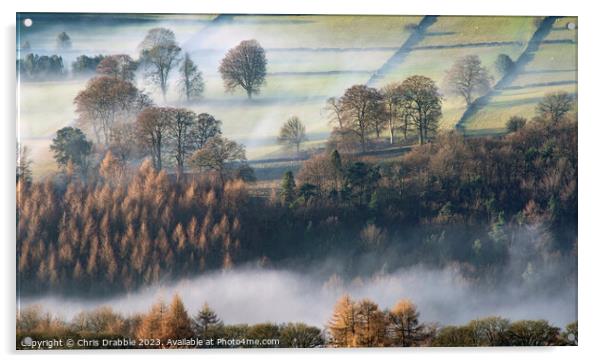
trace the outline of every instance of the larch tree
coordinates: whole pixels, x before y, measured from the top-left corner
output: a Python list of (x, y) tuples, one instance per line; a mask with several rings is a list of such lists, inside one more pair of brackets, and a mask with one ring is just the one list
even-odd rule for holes
[(175, 294), (173, 298), (166, 315), (165, 333), (168, 338), (179, 339), (190, 338), (194, 336), (194, 333), (191, 327), (191, 320), (179, 295)]
[(179, 70), (180, 74), (179, 84), (180, 92), (187, 102), (189, 102), (200, 99), (204, 90), (204, 81), (202, 75), (197, 66), (190, 57), (189, 53), (185, 53), (182, 63)]
[(300, 151), (300, 144), (307, 140), (306, 134), (306, 130), (305, 126), (297, 116), (291, 116), (285, 123), (281, 128), (277, 141), (281, 144), (285, 145), (294, 146), (298, 155)]
[(476, 94), (482, 94), (488, 91), (491, 87), (492, 78), (486, 68), (482, 66), (480, 58), (475, 55), (469, 55), (457, 60), (453, 65), (451, 69), (447, 71), (445, 81), (446, 85), (451, 92), (464, 98), (467, 107), (471, 105)]
[(146, 71), (145, 75), (147, 79), (159, 86), (165, 102), (168, 87), (168, 82), (169, 76), (174, 67), (179, 63), (181, 49), (177, 42), (173, 31), (165, 28), (154, 28), (149, 31), (144, 39), (139, 46), (141, 63)]
[(245, 40), (234, 48), (230, 49), (220, 63), (219, 69), (226, 91), (232, 92), (239, 87), (245, 90), (249, 99), (251, 99), (253, 94), (258, 94), (261, 86), (265, 83), (267, 60), (266, 61), (265, 51), (256, 40)]
[(163, 339), (167, 338), (167, 327), (166, 325), (168, 312), (168, 308), (163, 301), (159, 301), (152, 306), (150, 311), (144, 316), (138, 329), (135, 335), (140, 339)]
[(388, 315), (391, 334), (391, 341), (394, 346), (399, 346), (403, 347), (416, 346), (423, 340), (424, 326), (419, 323), (419, 314), (415, 305), (409, 300), (399, 300), (391, 310)]
[(349, 295), (344, 295), (335, 305), (333, 314), (328, 323), (327, 328), (330, 335), (331, 343), (336, 347), (356, 347), (357, 319), (356, 303), (351, 299)]
[(356, 345), (364, 347), (375, 347), (384, 346), (386, 341), (385, 317), (382, 311), (380, 311), (378, 305), (369, 299), (365, 299), (358, 302), (357, 307), (357, 332)]
[(436, 133), (438, 126), (438, 122), (441, 116), (441, 109), (442, 99), (438, 89), (434, 81), (427, 77), (415, 75), (410, 77), (403, 81), (401, 86), (403, 90), (402, 105), (406, 114), (418, 133), (419, 141), (421, 145), (427, 141), (429, 132)]

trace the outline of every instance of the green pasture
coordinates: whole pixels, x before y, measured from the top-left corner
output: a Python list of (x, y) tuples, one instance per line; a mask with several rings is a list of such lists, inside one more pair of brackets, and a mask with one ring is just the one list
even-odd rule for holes
[[(517, 75), (513, 82), (504, 89), (495, 92), (486, 106), (466, 121), (465, 126), (466, 130), (493, 129), (503, 129), (509, 117), (519, 115), (528, 118), (534, 117), (537, 103), (548, 93), (563, 91), (572, 94), (577, 94), (577, 30), (569, 30), (566, 25), (571, 22), (577, 23), (575, 18), (561, 18), (556, 21), (552, 30), (533, 55), (532, 59), (526, 64), (523, 71)], [(558, 42), (558, 40), (569, 40), (572, 42)]]

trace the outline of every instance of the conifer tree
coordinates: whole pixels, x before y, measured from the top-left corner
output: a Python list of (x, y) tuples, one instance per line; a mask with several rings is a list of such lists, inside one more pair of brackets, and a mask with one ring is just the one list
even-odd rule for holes
[(287, 171), (284, 175), (283, 179), (281, 183), (281, 193), (280, 191), (281, 200), (284, 205), (290, 205), (294, 201), (295, 195), (295, 190), (296, 186), (294, 177), (292, 171)]
[(223, 324), (221, 320), (218, 316), (213, 309), (212, 310), (206, 302), (205, 302), (200, 310), (195, 317), (194, 323), (196, 334), (202, 337), (207, 337), (211, 331), (222, 326)]

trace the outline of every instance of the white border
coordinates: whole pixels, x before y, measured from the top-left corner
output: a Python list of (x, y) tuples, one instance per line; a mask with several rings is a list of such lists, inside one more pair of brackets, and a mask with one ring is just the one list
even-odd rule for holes
[[(475, 361), (502, 362), (540, 359), (548, 362), (587, 361), (600, 356), (597, 346), (600, 335), (600, 277), (601, 239), (598, 227), (602, 202), (600, 196), (601, 164), (598, 158), (602, 119), (598, 112), (600, 76), (599, 65), (601, 59), (599, 38), (601, 13), (595, 6), (596, 1), (520, 0), (425, 0), (414, 1), (374, 0), (367, 1), (337, 0), (195, 0), (148, 0), (140, 1), (128, 0), (79, 1), (69, 0), (4, 0), (1, 5), (3, 53), (0, 58), (2, 63), (2, 140), (0, 148), (4, 160), (0, 192), (2, 204), (1, 215), (3, 277), (1, 281), (4, 297), (1, 301), (3, 318), (0, 332), (3, 360), (36, 361), (43, 360), (64, 362), (85, 360), (104, 362), (109, 359), (129, 357), (134, 360), (134, 352), (62, 353), (38, 354), (14, 352), (15, 240), (14, 159), (15, 151), (15, 12), (134, 12), (157, 13), (253, 13), (276, 14), (281, 13), (330, 14), (469, 15), (552, 15), (579, 16), (579, 112), (582, 117), (579, 127), (579, 157), (580, 161), (579, 190), (579, 310), (580, 346), (576, 348), (555, 348), (435, 349), (326, 350), (297, 352), (283, 351), (171, 352), (143, 352), (143, 359), (153, 362), (175, 359), (246, 361), (287, 361), (328, 360), (356, 362), (372, 358), (385, 361), (394, 360), (465, 362)], [(163, 355), (172, 353), (175, 357)]]

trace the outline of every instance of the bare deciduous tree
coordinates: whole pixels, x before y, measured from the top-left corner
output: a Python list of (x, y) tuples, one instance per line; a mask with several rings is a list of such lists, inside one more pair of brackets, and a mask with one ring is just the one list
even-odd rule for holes
[(428, 138), (428, 132), (437, 132), (438, 122), (441, 116), (441, 96), (434, 81), (427, 77), (415, 75), (410, 77), (403, 81), (401, 86), (403, 90), (402, 104), (407, 116), (418, 132), (419, 140), (421, 146)]
[(492, 78), (489, 74), (488, 70), (481, 65), (481, 61), (479, 57), (475, 55), (469, 55), (457, 60), (452, 67), (446, 74), (445, 82), (447, 87), (452, 93), (463, 97), (467, 106), (470, 106), (474, 100), (474, 95), (487, 92), (491, 87)]
[(297, 116), (293, 116), (287, 120), (280, 130), (280, 133), (278, 137), (278, 143), (286, 145), (295, 146), (297, 155), (299, 154), (300, 148), (301, 143), (307, 140), (306, 134), (305, 127), (301, 121)]
[(340, 128), (341, 130), (344, 126), (344, 113), (341, 105), (340, 100), (335, 97), (331, 97), (327, 99), (325, 109), (329, 114), (330, 119), (329, 122), (334, 124)]
[(96, 70), (98, 74), (119, 78), (125, 81), (133, 81), (134, 77), (138, 64), (128, 55), (123, 54), (114, 55), (108, 56), (102, 59), (98, 65)]
[(191, 134), (191, 141), (193, 149), (202, 149), (205, 145), (211, 138), (220, 136), (222, 135), (221, 128), (221, 121), (216, 119), (211, 115), (206, 113), (202, 113), (196, 116), (196, 120), (193, 126)]
[(162, 169), (163, 153), (172, 121), (173, 113), (173, 109), (162, 107), (149, 107), (140, 113), (136, 121), (136, 125), (138, 140), (142, 145), (151, 155), (154, 167), (157, 171)]
[(361, 146), (363, 153), (366, 149), (366, 143), (370, 129), (376, 118), (380, 117), (379, 110), (381, 100), (381, 96), (377, 90), (363, 85), (354, 85), (346, 90), (340, 101), (341, 106), (347, 117), (344, 118), (344, 126), (355, 133), (360, 139)]
[(180, 108), (171, 110), (172, 114), (173, 113), (169, 124), (168, 135), (172, 146), (171, 148), (173, 156), (176, 161), (178, 176), (182, 174), (184, 170), (184, 165), (191, 151), (191, 136), (195, 118), (194, 112)]
[(545, 95), (541, 102), (537, 105), (537, 112), (539, 116), (552, 122), (559, 122), (567, 113), (573, 109), (574, 105), (574, 97), (565, 92), (558, 92)]
[(253, 94), (259, 93), (259, 88), (265, 83), (266, 69), (267, 63), (264, 50), (256, 40), (245, 40), (233, 49), (230, 49), (220, 64), (219, 71), (223, 79), (226, 90), (230, 92), (234, 91), (238, 87), (243, 88), (246, 92), (249, 99), (251, 99)]
[(181, 93), (185, 97), (187, 102), (200, 99), (204, 90), (204, 83), (202, 75), (188, 53), (186, 53), (180, 68), (180, 77), (179, 84)]
[[(384, 114), (388, 124), (390, 140), (390, 144), (394, 144), (394, 132), (396, 127), (398, 127), (398, 122), (404, 119), (403, 115), (404, 111), (400, 108), (403, 94), (401, 84), (397, 83), (391, 83), (384, 86), (380, 91), (383, 100)], [(404, 136), (407, 131), (407, 119), (406, 119), (404, 131)]]
[(179, 61), (179, 56), (181, 49), (177, 43), (173, 31), (165, 28), (154, 28), (149, 31), (144, 39), (139, 45), (141, 62), (146, 71), (146, 77), (160, 87), (164, 100), (168, 89), (168, 78), (170, 73), (173, 68)]
[(136, 113), (136, 105), (140, 96), (138, 89), (131, 83), (114, 77), (100, 76), (90, 80), (84, 90), (79, 92), (74, 101), (78, 115), (78, 122), (83, 126), (91, 126), (96, 138), (97, 143), (101, 143), (101, 136), (106, 146), (109, 142), (111, 137), (111, 129), (114, 124), (119, 121), (126, 121)]
[(191, 165), (195, 167), (201, 172), (205, 170), (211, 170), (217, 172), (223, 185), (225, 183), (226, 173), (230, 164), (237, 162), (244, 162), (246, 158), (244, 146), (226, 138), (218, 137), (212, 137), (203, 148), (195, 152), (190, 159)]

